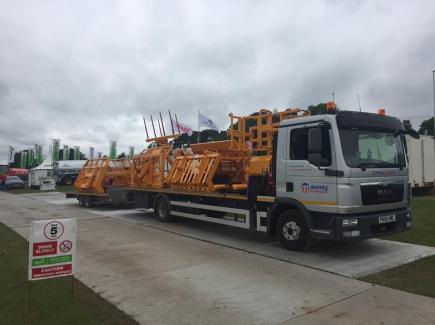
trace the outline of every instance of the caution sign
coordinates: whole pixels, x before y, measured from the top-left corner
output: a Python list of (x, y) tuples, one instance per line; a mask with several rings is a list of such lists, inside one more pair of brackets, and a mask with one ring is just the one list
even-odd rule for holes
[(51, 220), (35, 221), (31, 223), (29, 237), (29, 259), (28, 276), (29, 280), (34, 280), (73, 275), (75, 267), (76, 235), (77, 224), (76, 219), (63, 219), (59, 220)]

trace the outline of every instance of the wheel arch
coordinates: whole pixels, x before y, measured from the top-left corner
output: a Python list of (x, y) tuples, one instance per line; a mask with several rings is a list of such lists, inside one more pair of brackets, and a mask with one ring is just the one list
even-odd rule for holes
[(282, 213), (288, 210), (294, 210), (299, 212), (304, 218), (307, 224), (310, 229), (312, 225), (312, 218), (310, 214), (304, 205), (300, 202), (294, 199), (288, 198), (284, 199), (277, 199), (275, 204), (272, 206), (269, 217), (267, 220), (267, 233), (271, 236), (275, 236), (276, 232), (276, 227), (278, 219)]
[[(154, 214), (160, 221), (165, 222), (170, 222), (174, 220), (174, 216), (171, 213), (171, 208), (170, 199), (169, 195), (163, 194), (165, 193), (161, 193), (157, 195), (156, 196), (153, 203), (154, 203)], [(160, 209), (161, 205), (162, 204), (163, 204), (167, 206), (167, 208), (166, 212), (162, 214)]]
[(160, 193), (156, 194), (153, 198), (153, 200), (152, 205), (154, 210), (156, 209), (156, 205), (158, 201), (162, 198), (168, 201), (169, 206), (170, 204), (170, 200), (169, 196), (164, 193)]

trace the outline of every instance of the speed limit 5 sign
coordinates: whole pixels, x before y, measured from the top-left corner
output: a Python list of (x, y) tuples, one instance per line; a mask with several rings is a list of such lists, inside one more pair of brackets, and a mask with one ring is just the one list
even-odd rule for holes
[(35, 221), (31, 223), (29, 237), (29, 257), (28, 276), (29, 280), (34, 280), (73, 275), (75, 268), (76, 237), (77, 223), (76, 219), (61, 219), (57, 220), (49, 220)]

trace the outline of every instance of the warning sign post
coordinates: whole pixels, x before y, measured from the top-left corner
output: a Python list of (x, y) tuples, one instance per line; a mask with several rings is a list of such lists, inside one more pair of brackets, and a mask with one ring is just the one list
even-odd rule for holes
[(76, 219), (61, 219), (59, 220), (51, 220), (35, 221), (31, 223), (29, 238), (29, 257), (28, 276), (29, 280), (36, 280), (73, 275), (75, 268), (75, 257), (76, 237), (77, 223)]

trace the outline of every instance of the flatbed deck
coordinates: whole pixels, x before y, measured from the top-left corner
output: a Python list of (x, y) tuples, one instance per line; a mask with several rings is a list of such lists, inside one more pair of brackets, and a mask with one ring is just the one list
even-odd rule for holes
[[(246, 195), (231, 193), (208, 192), (194, 191), (185, 191), (178, 189), (174, 189), (127, 187), (118, 187), (116, 188), (109, 188), (107, 192), (103, 194), (88, 192), (71, 191), (66, 193), (66, 198), (77, 198), (81, 206), (90, 207), (95, 203), (120, 204), (134, 204), (134, 208), (154, 208), (157, 198), (164, 196), (168, 201), (172, 215), (213, 222), (248, 229), (253, 227), (258, 230), (265, 231), (266, 207), (275, 202), (275, 198), (271, 196), (257, 196), (255, 203)], [(254, 203), (257, 207), (257, 211), (251, 216), (250, 210)], [(208, 216), (209, 212), (212, 217)]]
[[(228, 199), (246, 201), (248, 200), (247, 196), (239, 194), (231, 193), (210, 192), (192, 191), (187, 192), (177, 189), (158, 189), (150, 188), (128, 187), (116, 188), (119, 192), (120, 190), (129, 191), (134, 191), (156, 193), (174, 194), (181, 195), (197, 196), (218, 198), (221, 199)], [(100, 193), (84, 192), (73, 191), (69, 192), (66, 192), (67, 198), (76, 198), (80, 195), (86, 196), (103, 197), (108, 197), (110, 193), (98, 194)], [(257, 202), (265, 202), (270, 203), (275, 201), (275, 198), (271, 196), (257, 196)]]

